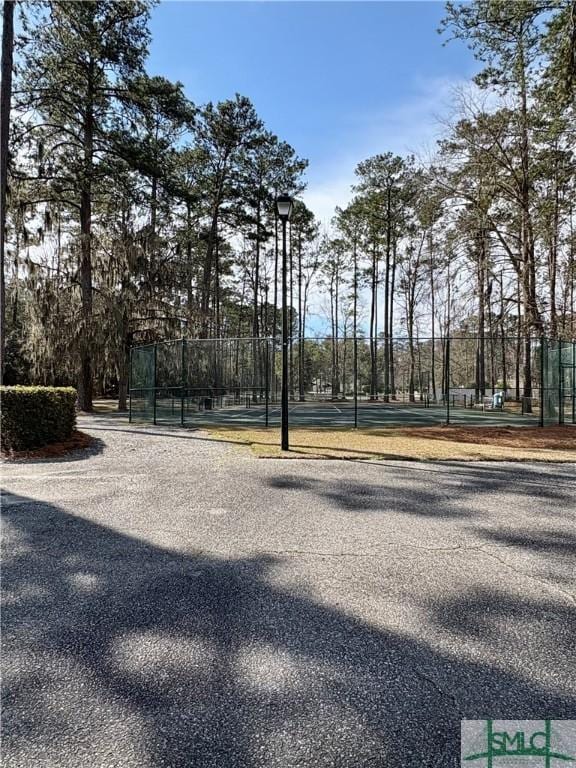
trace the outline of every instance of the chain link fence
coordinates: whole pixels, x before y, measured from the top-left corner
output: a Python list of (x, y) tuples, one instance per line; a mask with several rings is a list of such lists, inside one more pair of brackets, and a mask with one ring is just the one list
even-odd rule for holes
[[(291, 424), (315, 426), (383, 426), (391, 424), (489, 423), (507, 425), (545, 425), (575, 423), (576, 367), (576, 342), (544, 338), (456, 336), (448, 338), (396, 337), (373, 340), (362, 338), (310, 338), (289, 340), (288, 382)], [(282, 373), (280, 340), (267, 338), (227, 338), (219, 339), (183, 339), (133, 347), (130, 355), (130, 421), (189, 424), (224, 423), (264, 426), (278, 423)]]

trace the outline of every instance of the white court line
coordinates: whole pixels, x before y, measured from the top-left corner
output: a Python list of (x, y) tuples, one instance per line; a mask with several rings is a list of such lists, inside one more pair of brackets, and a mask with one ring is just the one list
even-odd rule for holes
[(309, 406), (302, 406), (302, 412), (311, 417), (317, 415), (330, 413), (334, 410), (341, 414), (344, 412), (332, 404), (328, 404), (323, 407), (316, 407), (312, 408)]
[[(269, 416), (273, 415), (274, 414), (281, 413), (281, 408), (274, 408), (269, 410)], [(290, 407), (289, 409), (289, 414), (294, 412), (301, 406), (297, 405)], [(265, 417), (266, 413), (265, 412), (256, 418), (260, 419)]]
[[(399, 418), (404, 421), (404, 414), (414, 415), (414, 411), (423, 411), (419, 419), (426, 420), (436, 417), (439, 413), (444, 413), (445, 409), (439, 408), (426, 408), (422, 406), (396, 406), (382, 403), (380, 407), (376, 406), (363, 406), (359, 402), (359, 416), (370, 415), (367, 421), (371, 421), (370, 416), (378, 416), (377, 420), (394, 420), (393, 414), (397, 413)], [(296, 404), (289, 408), (289, 414), (294, 413), (298, 416), (302, 415), (307, 419), (313, 419), (317, 417), (324, 419), (329, 418), (329, 414), (335, 411), (341, 415), (353, 414), (353, 406), (342, 409), (331, 403), (325, 403), (317, 407), (312, 408), (308, 405)], [(227, 419), (232, 420), (246, 418), (261, 420), (265, 418), (266, 414), (265, 409), (259, 415), (255, 416), (253, 410), (248, 408), (243, 408), (233, 413), (227, 409)], [(213, 422), (221, 422), (226, 420), (218, 416), (222, 412), (215, 409)], [(277, 407), (269, 409), (269, 417), (281, 413), (281, 408)], [(376, 414), (379, 409), (381, 413)]]
[[(241, 410), (237, 413), (228, 413), (228, 418), (235, 419), (248, 416), (252, 418), (260, 419), (266, 417), (265, 407), (262, 413), (258, 416), (254, 416), (254, 409), (250, 408), (246, 408)], [(269, 415), (275, 412), (280, 412), (279, 408), (269, 410)], [(221, 413), (221, 411), (215, 411), (215, 413)]]
[[(429, 409), (417, 407), (418, 408), (400, 408), (395, 406), (385, 410), (386, 415), (382, 414), (376, 416), (374, 420), (394, 420), (393, 413), (398, 413), (399, 417), (403, 419), (404, 414), (409, 414), (413, 416), (415, 411), (422, 411), (424, 412), (419, 418), (424, 420), (438, 417), (438, 412), (429, 413)], [(365, 410), (362, 415), (365, 415), (371, 412)]]
[(246, 408), (238, 413), (233, 414), (229, 414), (228, 418), (235, 419), (241, 417), (246, 417), (248, 411), (248, 415), (251, 409), (250, 408)]
[[(282, 409), (278, 408), (273, 409), (269, 410), (268, 415), (270, 416), (275, 413), (280, 413)], [(256, 418), (260, 419), (265, 418), (266, 414), (265, 410), (261, 415)]]
[(245, 414), (246, 408), (242, 407), (233, 411), (230, 409), (215, 409), (211, 411), (200, 411), (188, 415), (192, 422), (195, 418), (199, 418), (199, 420), (203, 420), (208, 412), (209, 414), (208, 419), (213, 415), (212, 421), (219, 421), (220, 415), (223, 411), (227, 414), (228, 418), (236, 418)]
[[(246, 409), (236, 414), (230, 414), (228, 418), (235, 419), (247, 416), (254, 418), (253, 413), (254, 412), (250, 413), (251, 409)], [(271, 416), (274, 414), (282, 413), (280, 408), (274, 408), (269, 410), (268, 415)], [(261, 419), (265, 418), (266, 414), (265, 409), (261, 414), (255, 417), (257, 419)], [(294, 406), (289, 409), (289, 413), (294, 412), (299, 406)]]

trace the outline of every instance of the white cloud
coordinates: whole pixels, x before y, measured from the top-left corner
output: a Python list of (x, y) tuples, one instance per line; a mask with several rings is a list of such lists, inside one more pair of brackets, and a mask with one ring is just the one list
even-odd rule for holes
[(354, 169), (362, 160), (379, 153), (391, 152), (402, 155), (411, 154), (427, 154), (444, 130), (439, 117), (451, 113), (457, 90), (469, 87), (468, 81), (433, 78), (417, 80), (412, 87), (413, 95), (400, 104), (376, 112), (356, 115), (354, 121), (358, 125), (353, 143), (343, 148), (339, 155), (332, 160), (329, 166), (311, 167), (309, 174), (309, 186), (302, 198), (322, 223), (328, 224), (337, 205), (344, 206), (352, 198), (351, 185), (355, 183)]
[[(356, 126), (353, 143), (343, 149), (328, 166), (312, 166), (309, 173), (309, 185), (303, 196), (304, 201), (323, 225), (329, 225), (336, 206), (344, 207), (352, 198), (351, 186), (356, 182), (354, 170), (358, 163), (376, 154), (390, 152), (401, 155), (414, 154), (425, 159), (433, 153), (435, 141), (445, 132), (445, 121), (452, 118), (462, 91), (476, 97), (478, 93), (468, 80), (435, 79), (416, 80), (412, 88), (413, 95), (401, 103), (377, 112), (356, 115), (353, 122)], [(307, 329), (308, 334), (327, 332), (328, 322), (321, 289), (316, 286), (311, 290)]]
[(334, 213), (335, 207), (338, 205), (342, 207), (346, 205), (351, 197), (351, 185), (354, 179), (353, 167), (351, 173), (344, 172), (341, 178), (332, 177), (327, 178), (324, 182), (311, 183), (308, 188), (303, 194), (304, 201), (308, 208), (314, 212), (319, 221), (323, 224), (328, 225)]

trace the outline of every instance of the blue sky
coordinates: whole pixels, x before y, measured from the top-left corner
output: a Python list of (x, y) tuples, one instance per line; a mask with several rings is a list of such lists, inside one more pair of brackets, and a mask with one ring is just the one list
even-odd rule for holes
[(478, 68), (469, 51), (459, 42), (444, 47), (436, 30), (445, 10), (442, 2), (335, 2), (325, 1), (277, 2), (200, 2), (168, 0), (156, 7), (152, 14), (149, 71), (183, 82), (188, 95), (197, 103), (225, 99), (238, 92), (249, 97), (268, 127), (310, 161), (306, 201), (322, 221), (328, 220), (335, 204), (346, 204), (356, 163), (375, 153), (389, 151), (401, 153), (422, 150), (442, 130), (436, 118), (449, 108), (452, 89), (471, 77)]

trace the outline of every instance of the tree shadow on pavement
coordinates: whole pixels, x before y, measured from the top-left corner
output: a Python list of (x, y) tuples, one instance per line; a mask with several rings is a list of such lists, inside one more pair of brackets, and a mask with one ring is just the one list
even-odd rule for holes
[(510, 547), (528, 549), (538, 553), (545, 553), (571, 557), (576, 557), (576, 533), (567, 530), (539, 529), (526, 529), (521, 531), (501, 530), (487, 530), (482, 532), (485, 537), (496, 543)]
[[(6, 766), (55, 765), (103, 765), (217, 768), (361, 766), (397, 768), (459, 765), (460, 718), (518, 718), (573, 717), (576, 697), (567, 694), (563, 685), (537, 670), (554, 665), (554, 626), (524, 675), (507, 672), (497, 660), (462, 652), (466, 634), (484, 631), (475, 617), (487, 608), (482, 595), (457, 605), (460, 625), (455, 646), (432, 645), (398, 630), (377, 628), (278, 583), (274, 576), (283, 560), (266, 556), (228, 559), (171, 551), (74, 516), (53, 505), (13, 495), (5, 506), (4, 614), (4, 754)], [(528, 609), (521, 601), (504, 606), (514, 616)], [(543, 596), (541, 605), (530, 603), (529, 611), (544, 610), (548, 600)]]
[[(482, 511), (477, 503), (483, 496), (500, 495), (505, 509), (506, 498), (517, 499), (518, 495), (535, 500), (573, 504), (576, 485), (563, 471), (548, 472), (545, 478), (537, 479), (534, 472), (515, 468), (513, 478), (509, 467), (465, 466), (459, 463), (436, 465), (432, 469), (429, 465), (410, 464), (410, 473), (406, 473), (402, 464), (391, 462), (371, 465), (370, 483), (365, 476), (358, 480), (351, 479), (350, 472), (341, 479), (329, 476), (324, 480), (286, 472), (267, 477), (269, 487), (312, 491), (319, 497), (327, 500), (337, 508), (353, 512), (371, 511), (385, 513), (399, 513), (416, 517), (442, 519), (472, 519), (481, 517)], [(470, 505), (461, 503), (463, 496), (471, 501)], [(416, 476), (422, 471), (422, 483)]]

